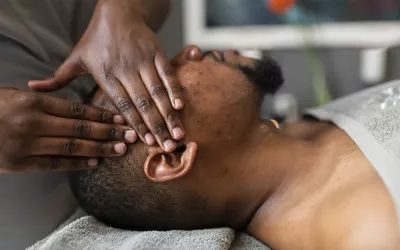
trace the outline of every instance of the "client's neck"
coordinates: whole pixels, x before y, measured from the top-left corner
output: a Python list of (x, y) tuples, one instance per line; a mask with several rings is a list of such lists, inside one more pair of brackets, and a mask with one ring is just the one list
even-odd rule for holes
[(295, 195), (307, 192), (306, 189), (312, 190), (312, 186), (302, 185), (308, 182), (312, 182), (315, 177), (320, 175), (321, 164), (328, 164), (324, 153), (326, 150), (323, 145), (315, 140), (311, 140), (309, 131), (304, 131), (307, 133), (298, 133), (294, 136), (285, 134), (283, 131), (279, 131), (272, 129), (270, 124), (260, 124), (254, 131), (251, 136), (243, 146), (244, 151), (241, 155), (242, 160), (235, 170), (238, 175), (241, 179), (236, 196), (240, 201), (240, 207), (241, 221), (236, 223), (246, 223), (247, 230), (254, 235), (252, 231), (257, 230), (264, 217), (270, 217), (277, 211), (284, 209), (301, 197)]

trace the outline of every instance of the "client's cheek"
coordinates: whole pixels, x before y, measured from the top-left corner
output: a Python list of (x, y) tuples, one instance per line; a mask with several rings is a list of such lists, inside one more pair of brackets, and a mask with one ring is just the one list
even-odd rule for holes
[(206, 97), (206, 94), (209, 89), (207, 82), (204, 78), (205, 75), (207, 75), (207, 72), (196, 67), (182, 67), (178, 73), (178, 79), (180, 83), (186, 99), (191, 102), (199, 102)]

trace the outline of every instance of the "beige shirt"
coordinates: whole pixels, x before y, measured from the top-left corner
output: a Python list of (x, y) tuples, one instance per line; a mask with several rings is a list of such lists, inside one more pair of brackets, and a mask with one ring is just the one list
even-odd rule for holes
[[(14, 87), (21, 89), (28, 90), (27, 81), (33, 79), (43, 79), (52, 75), (57, 68), (66, 58), (85, 29), (90, 19), (97, 0), (0, 0), (0, 87)], [(75, 206), (73, 199), (66, 184), (64, 173), (35, 173), (33, 174), (22, 174), (0, 175), (0, 249), (22, 249), (29, 246), (46, 236), (71, 214)], [(63, 90), (52, 93), (52, 95), (77, 101), (83, 101), (91, 91), (95, 83), (91, 78), (80, 78)]]

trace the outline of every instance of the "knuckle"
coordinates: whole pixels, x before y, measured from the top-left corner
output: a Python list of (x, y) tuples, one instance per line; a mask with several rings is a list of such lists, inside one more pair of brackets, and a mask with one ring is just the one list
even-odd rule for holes
[(151, 91), (151, 96), (154, 97), (161, 97), (166, 95), (166, 91), (164, 87), (160, 84), (154, 84), (153, 86), (152, 84)]
[(174, 73), (175, 73), (173, 68), (169, 66), (163, 68), (162, 73), (165, 77), (170, 77), (174, 75)]
[(32, 114), (25, 113), (21, 113), (21, 114), (14, 115), (10, 121), (12, 125), (13, 128), (18, 129), (16, 130), (20, 132), (18, 133), (27, 133), (36, 125), (34, 121), (34, 118)]
[(167, 117), (167, 121), (169, 122), (173, 122), (177, 120), (178, 120), (178, 113), (176, 111), (172, 111), (168, 113)]
[(120, 67), (123, 73), (124, 72), (129, 72), (132, 68), (134, 64), (135, 63), (133, 63), (131, 58), (125, 54), (123, 54), (120, 58)]
[(77, 119), (79, 118), (83, 118), (85, 117), (87, 112), (87, 108), (83, 105), (79, 103), (75, 102), (73, 102), (69, 104), (70, 113), (71, 113), (73, 118)]
[(113, 74), (112, 68), (106, 64), (103, 63), (101, 66), (101, 73), (104, 79), (108, 81), (114, 79)]
[(15, 114), (10, 120), (11, 124), (16, 127), (22, 126), (26, 124), (30, 119), (28, 115), (24, 113), (20, 113), (22, 114)]
[(99, 141), (96, 145), (96, 149), (97, 155), (104, 155), (107, 153), (109, 146), (108, 148), (108, 144), (100, 142)]
[(141, 112), (146, 113), (150, 111), (153, 107), (153, 103), (151, 99), (143, 96), (141, 96), (137, 98), (137, 104), (138, 108)]
[(74, 130), (77, 136), (82, 138), (86, 138), (90, 135), (92, 128), (89, 122), (81, 120), (76, 120), (73, 125)]
[(111, 127), (107, 129), (107, 139), (110, 140), (114, 140), (118, 138), (119, 134), (118, 129), (115, 127)]
[(181, 87), (179, 85), (175, 85), (168, 89), (168, 92), (172, 95), (180, 94), (181, 92)]
[(132, 127), (133, 125), (134, 130), (138, 132), (142, 130), (144, 127), (145, 129), (145, 123), (141, 121), (134, 121)]
[(24, 107), (32, 107), (37, 106), (40, 100), (39, 96), (34, 94), (28, 93), (24, 93), (19, 96), (17, 100), (17, 104)]
[(146, 60), (146, 54), (142, 49), (138, 48), (139, 49), (135, 49), (133, 53), (134, 55), (134, 60), (135, 60), (137, 65), (143, 64)]
[(123, 97), (116, 99), (116, 103), (115, 103), (117, 108), (121, 113), (125, 113), (133, 107), (133, 105), (130, 99)]
[(102, 111), (101, 115), (102, 119), (101, 120), (105, 123), (112, 123), (113, 121), (113, 114), (109, 112), (105, 111)]
[(70, 138), (72, 139), (66, 139), (62, 141), (61, 146), (61, 152), (66, 155), (70, 155), (75, 154), (78, 152), (80, 144), (78, 139), (74, 139)]
[(163, 134), (167, 132), (167, 129), (165, 125), (157, 125), (153, 127), (153, 131), (155, 135), (159, 135), (158, 136)]

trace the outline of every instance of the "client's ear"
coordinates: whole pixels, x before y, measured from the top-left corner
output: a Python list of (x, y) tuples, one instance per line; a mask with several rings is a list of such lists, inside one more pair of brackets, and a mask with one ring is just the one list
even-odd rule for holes
[(191, 142), (183, 146), (179, 147), (173, 152), (169, 153), (162, 150), (161, 148), (151, 149), (147, 158), (144, 165), (144, 170), (146, 174), (149, 179), (155, 182), (164, 182), (172, 180), (177, 179), (187, 174), (192, 167), (197, 153), (197, 143)]

